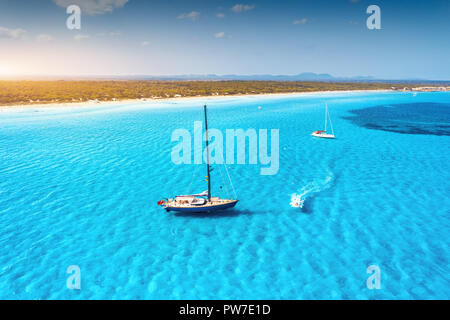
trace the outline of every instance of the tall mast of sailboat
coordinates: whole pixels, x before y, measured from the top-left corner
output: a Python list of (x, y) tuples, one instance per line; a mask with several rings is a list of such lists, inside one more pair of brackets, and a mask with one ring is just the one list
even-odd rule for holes
[(207, 118), (207, 107), (208, 106), (204, 105), (205, 126), (205, 131), (206, 129), (205, 135), (206, 139), (206, 143), (207, 163), (207, 172), (208, 192), (208, 201), (212, 200), (211, 199), (211, 185), (210, 172), (209, 155), (209, 151), (208, 147), (209, 143), (208, 133)]
[(332, 124), (331, 116), (329, 115), (328, 110), (327, 112), (329, 119), (331, 129), (332, 133), (333, 137), (334, 136), (334, 132)]
[(327, 121), (328, 113), (327, 108), (327, 104), (326, 102), (326, 106), (325, 119), (325, 133), (327, 130)]

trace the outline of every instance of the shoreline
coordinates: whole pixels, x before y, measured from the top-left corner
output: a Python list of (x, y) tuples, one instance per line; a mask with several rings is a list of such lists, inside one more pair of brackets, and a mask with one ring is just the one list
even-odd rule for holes
[(61, 108), (81, 107), (83, 108), (96, 107), (118, 106), (126, 104), (136, 104), (136, 105), (161, 102), (161, 103), (179, 101), (185, 101), (205, 99), (216, 99), (239, 98), (248, 97), (252, 98), (257, 97), (275, 97), (302, 96), (306, 95), (350, 93), (393, 92), (406, 92), (387, 89), (374, 89), (372, 90), (368, 89), (366, 90), (345, 90), (323, 91), (299, 92), (275, 93), (248, 94), (226, 95), (191, 96), (163, 98), (145, 98), (145, 100), (139, 99), (130, 99), (103, 101), (64, 102), (36, 103), (30, 103), (7, 105), (0, 105), (0, 111), (20, 109), (45, 108)]

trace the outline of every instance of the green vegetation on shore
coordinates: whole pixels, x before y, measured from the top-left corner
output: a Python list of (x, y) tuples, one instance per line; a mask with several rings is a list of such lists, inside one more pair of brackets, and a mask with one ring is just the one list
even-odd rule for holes
[(293, 81), (111, 81), (68, 81), (64, 80), (58, 81), (13, 81), (5, 80), (0, 82), (0, 105), (7, 105), (41, 103), (74, 102), (93, 100), (104, 101), (131, 99), (180, 97), (249, 94), (282, 93), (311, 92), (316, 91), (357, 90), (391, 89), (393, 86), (402, 88), (406, 85), (374, 82), (369, 83), (357, 82), (315, 82)]

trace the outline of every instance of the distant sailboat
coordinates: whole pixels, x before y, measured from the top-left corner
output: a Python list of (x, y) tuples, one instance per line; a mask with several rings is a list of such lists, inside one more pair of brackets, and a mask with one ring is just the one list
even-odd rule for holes
[[(166, 199), (160, 200), (157, 204), (163, 207), (167, 211), (199, 213), (210, 212), (232, 208), (237, 204), (238, 200), (234, 199), (222, 199), (218, 197), (211, 197), (211, 178), (210, 173), (211, 171), (209, 161), (209, 142), (208, 137), (207, 114), (207, 108), (205, 104), (204, 110), (206, 137), (207, 170), (206, 180), (208, 183), (208, 189), (200, 194), (184, 195), (179, 195), (172, 199)], [(231, 178), (229, 176), (227, 168), (225, 167), (226, 172), (232, 186)]]
[[(332, 125), (331, 119), (329, 116), (327, 105), (326, 103), (325, 118), (325, 129), (323, 130), (314, 131), (312, 134), (312, 136), (320, 138), (323, 138), (334, 139), (335, 137)], [(327, 125), (328, 119), (329, 119), (331, 130), (331, 134), (328, 134), (327, 131)]]

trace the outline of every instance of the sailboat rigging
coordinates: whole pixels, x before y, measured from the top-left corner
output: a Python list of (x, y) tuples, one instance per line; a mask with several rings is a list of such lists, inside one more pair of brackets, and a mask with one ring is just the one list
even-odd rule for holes
[[(179, 212), (188, 212), (197, 213), (218, 211), (234, 207), (238, 201), (237, 199), (222, 199), (218, 197), (211, 197), (211, 172), (209, 152), (209, 143), (207, 117), (207, 107), (205, 104), (204, 109), (206, 148), (207, 159), (206, 164), (207, 173), (206, 178), (208, 190), (198, 194), (186, 195), (180, 195), (176, 196), (172, 199), (165, 199), (161, 200), (156, 203), (164, 208), (168, 212), (172, 211)], [(226, 172), (232, 187), (232, 183), (225, 165)]]
[(209, 154), (209, 140), (208, 133), (207, 116), (207, 112), (206, 105), (204, 105), (204, 109), (205, 127), (206, 144), (207, 164), (207, 174), (206, 178), (208, 183), (208, 201), (211, 201), (211, 184), (210, 173)]
[[(330, 116), (329, 116), (327, 104), (326, 103), (325, 116), (325, 126), (324, 130), (322, 130), (314, 131), (311, 135), (315, 137), (322, 138), (334, 139), (335, 137), (334, 133)], [(329, 119), (331, 130), (331, 134), (328, 134), (327, 131), (327, 127), (328, 119)]]

